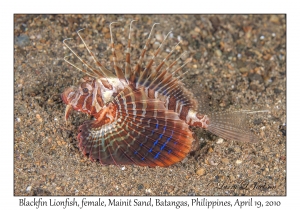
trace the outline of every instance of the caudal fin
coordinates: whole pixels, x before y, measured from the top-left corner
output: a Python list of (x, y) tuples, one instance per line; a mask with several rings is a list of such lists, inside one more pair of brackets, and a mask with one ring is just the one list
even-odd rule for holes
[(255, 143), (259, 140), (257, 136), (253, 133), (250, 130), (249, 126), (247, 125), (247, 121), (249, 118), (248, 114), (251, 114), (261, 112), (268, 112), (267, 110), (257, 111), (243, 110), (239, 110), (241, 111), (229, 111), (213, 113), (209, 116), (210, 120), (210, 124), (208, 125), (207, 130), (216, 135), (222, 138), (229, 140), (234, 140), (238, 141)]

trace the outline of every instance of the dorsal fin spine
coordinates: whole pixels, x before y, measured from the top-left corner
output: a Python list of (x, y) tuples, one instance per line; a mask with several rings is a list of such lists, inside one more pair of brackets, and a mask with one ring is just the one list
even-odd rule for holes
[(116, 23), (118, 22), (111, 22), (109, 26), (110, 30), (111, 42), (111, 47), (113, 58), (114, 68), (116, 75), (120, 81), (124, 84), (128, 84), (127, 83), (125, 79), (125, 76), (123, 72), (119, 66), (117, 60), (115, 49), (113, 37), (112, 33), (112, 29), (111, 28), (112, 24)]
[(126, 55), (125, 71), (125, 77), (127, 81), (128, 83), (132, 74), (130, 61), (131, 45), (131, 27), (133, 22), (137, 20), (133, 20), (130, 22), (130, 26), (128, 40)]

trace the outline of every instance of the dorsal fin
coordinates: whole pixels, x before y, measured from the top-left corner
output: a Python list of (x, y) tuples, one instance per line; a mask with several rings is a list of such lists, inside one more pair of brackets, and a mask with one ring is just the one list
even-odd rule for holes
[(116, 75), (123, 84), (127, 84), (126, 79), (125, 81), (125, 76), (122, 70), (119, 66), (117, 60), (114, 44), (112, 32), (111, 26), (113, 26), (111, 25), (118, 22), (111, 22), (109, 26), (110, 30), (111, 42), (111, 47), (113, 58), (114, 68)]
[(87, 70), (79, 68), (79, 67), (74, 64), (70, 62), (65, 58), (69, 56), (66, 56), (64, 59), (66, 62), (74, 67), (78, 70), (88, 75), (89, 76), (96, 78), (103, 77), (108, 78), (112, 78), (116, 77), (112, 72), (108, 70), (101, 64), (97, 58), (87, 46), (84, 40), (80, 34), (79, 32), (83, 30), (84, 29), (81, 29), (77, 31), (77, 33), (84, 45), (87, 50), (98, 68), (99, 68), (99, 70), (95, 69), (91, 66), (76, 53), (75, 52), (67, 43), (66, 45), (66, 41), (71, 39), (72, 38), (68, 38), (64, 40), (63, 41), (64, 45), (83, 63), (87, 68)]
[(154, 26), (160, 23), (154, 23), (152, 26), (151, 30), (147, 39), (144, 47), (142, 51), (138, 61), (135, 67), (134, 71), (130, 80), (133, 83), (135, 83), (138, 78), (139, 78), (141, 71), (142, 66), (141, 66), (146, 52), (148, 48), (150, 41), (150, 39)]
[(72, 38), (68, 38), (63, 40), (64, 45), (77, 57), (84, 65), (86, 65), (88, 70), (83, 69), (78, 67), (74, 64), (67, 60), (67, 57), (69, 57), (69, 56), (65, 56), (64, 59), (67, 63), (74, 67), (78, 70), (88, 75), (88, 76), (95, 77), (95, 78), (99, 76), (102, 76), (101, 73), (92, 68), (88, 63), (84, 60), (76, 53), (75, 52), (67, 43), (66, 45), (66, 41), (71, 39)]
[(128, 83), (132, 74), (131, 66), (130, 61), (131, 45), (131, 27), (133, 22), (137, 20), (132, 20), (130, 23), (129, 33), (128, 40), (127, 48), (126, 52), (125, 69), (125, 77), (127, 81)]
[[(153, 56), (152, 57), (149, 61), (143, 72), (141, 74), (137, 82), (137, 86), (138, 84), (142, 84), (146, 83), (149, 77), (148, 77), (150, 74), (150, 70), (153, 64), (154, 60), (161, 51), (161, 47), (162, 47), (165, 41), (171, 32), (171, 30), (166, 36), (165, 38), (157, 49)], [(160, 68), (163, 66), (164, 62), (164, 61), (158, 66), (162, 66)], [(158, 68), (157, 72), (159, 70)]]

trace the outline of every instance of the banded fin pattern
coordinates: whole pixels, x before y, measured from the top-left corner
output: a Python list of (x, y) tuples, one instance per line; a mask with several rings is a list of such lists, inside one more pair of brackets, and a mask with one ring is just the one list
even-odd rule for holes
[(151, 166), (149, 167), (160, 166), (165, 167), (173, 164), (183, 159), (189, 153), (193, 139), (192, 133), (189, 129), (189, 126), (183, 121), (179, 119), (178, 113), (170, 110), (166, 111), (162, 101), (155, 99), (149, 99), (143, 90), (127, 87), (117, 96), (113, 102), (117, 108), (117, 116), (114, 122), (98, 127), (96, 121), (90, 121), (86, 122), (79, 128), (80, 132), (78, 136), (80, 149), (85, 155), (89, 155), (91, 160), (98, 161), (102, 164), (114, 164), (121, 165), (134, 164), (142, 166)]

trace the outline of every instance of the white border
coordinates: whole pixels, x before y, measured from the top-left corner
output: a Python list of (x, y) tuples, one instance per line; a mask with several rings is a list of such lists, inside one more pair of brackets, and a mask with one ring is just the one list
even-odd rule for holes
[[(287, 180), (287, 197), (254, 197), (255, 199), (266, 200), (274, 199), (282, 202), (282, 207), (276, 209), (285, 209), (288, 207), (298, 207), (299, 177), (299, 172), (298, 156), (300, 147), (297, 130), (299, 130), (299, 125), (296, 120), (300, 117), (299, 112), (299, 88), (297, 85), (299, 82), (299, 40), (299, 17), (298, 6), (290, 1), (263, 1), (259, 0), (243, 1), (239, 0), (229, 1), (220, 0), (216, 1), (191, 1), (187, 0), (181, 1), (164, 1), (160, 0), (144, 1), (139, 0), (131, 1), (112, 0), (110, 1), (67, 1), (55, 0), (47, 1), (27, 0), (17, 1), (2, 1), (0, 4), (1, 45), (1, 80), (0, 84), (1, 90), (1, 151), (1, 186), (0, 190), (1, 200), (0, 205), (6, 209), (14, 209), (19, 208), (18, 201), (21, 197), (13, 197), (13, 122), (13, 49), (13, 14), (18, 13), (106, 13), (151, 13), (214, 13), (286, 13), (287, 15), (287, 76), (287, 90), (288, 102), (287, 111), (288, 115), (287, 132), (288, 141), (287, 146), (287, 159), (288, 163), (287, 172), (288, 177)], [(213, 199), (224, 199), (235, 200), (237, 197), (207, 197)], [(171, 199), (180, 200), (191, 199), (186, 197), (168, 197)]]

